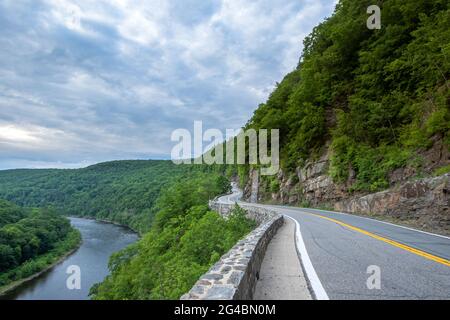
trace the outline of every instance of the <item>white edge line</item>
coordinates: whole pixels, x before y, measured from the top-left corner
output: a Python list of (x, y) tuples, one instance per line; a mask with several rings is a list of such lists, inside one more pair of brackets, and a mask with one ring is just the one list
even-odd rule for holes
[[(299, 222), (291, 217), (285, 214), (282, 215), (292, 220), (296, 225), (295, 240), (296, 238), (296, 246), (299, 253), (299, 259), (308, 279), (314, 295), (317, 300), (330, 300), (315, 270), (306, 249), (302, 236)], [(240, 200), (235, 202), (244, 204)], [(250, 205), (258, 206), (258, 204), (252, 204)]]
[(359, 214), (352, 214), (341, 212), (335, 211), (323, 210), (312, 208), (297, 208), (300, 209), (306, 209), (315, 211), (328, 213), (345, 215), (350, 216), (357, 217), (377, 222), (405, 229), (412, 231), (414, 231), (425, 234), (442, 238), (450, 240), (450, 237), (425, 231), (412, 228), (392, 223), (385, 221), (375, 219), (358, 215)]
[(286, 215), (283, 215), (295, 222), (296, 226), (295, 238), (296, 238), (297, 249), (300, 254), (300, 259), (304, 269), (307, 277), (312, 288), (314, 295), (317, 300), (330, 300), (315, 270), (306, 249), (302, 236), (299, 222), (291, 217)]

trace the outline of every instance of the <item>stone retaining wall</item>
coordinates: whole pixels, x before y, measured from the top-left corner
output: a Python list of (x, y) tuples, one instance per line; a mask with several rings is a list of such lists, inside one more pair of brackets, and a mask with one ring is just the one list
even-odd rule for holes
[[(254, 205), (250, 204), (245, 204), (241, 203), (238, 205), (247, 211), (247, 217), (255, 221), (259, 224), (262, 224), (272, 219), (273, 217), (279, 215), (275, 211)], [(210, 201), (209, 204), (210, 209), (216, 211), (220, 214), (225, 217), (225, 218), (229, 216), (234, 206), (234, 205), (225, 204), (221, 204), (215, 201)]]
[[(190, 291), (181, 297), (182, 300), (251, 300), (253, 297), (254, 289), (259, 276), (260, 269), (266, 250), (267, 246), (274, 235), (284, 222), (283, 217), (274, 211), (256, 206), (243, 204), (241, 205), (247, 212), (247, 216), (252, 219), (258, 222), (259, 226), (248, 235), (244, 239), (240, 241), (227, 253), (206, 273), (201, 277)], [(210, 204), (211, 209), (217, 211), (222, 215), (227, 217), (235, 205), (220, 204), (213, 200)]]

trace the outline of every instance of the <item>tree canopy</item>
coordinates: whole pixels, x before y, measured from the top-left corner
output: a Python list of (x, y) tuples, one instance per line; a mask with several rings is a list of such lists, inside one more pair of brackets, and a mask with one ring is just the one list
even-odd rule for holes
[[(0, 286), (4, 285), (11, 281), (20, 279), (40, 270), (60, 255), (73, 248), (79, 241), (79, 234), (72, 228), (68, 219), (62, 216), (52, 209), (29, 209), (21, 208), (7, 201), (0, 200), (0, 218), (2, 222), (0, 225)], [(46, 254), (45, 261), (39, 259)]]
[(53, 206), (62, 214), (74, 216), (86, 216), (121, 223), (141, 232), (148, 230), (156, 212), (154, 207), (155, 202), (163, 188), (181, 177), (187, 177), (199, 171), (216, 170), (212, 168), (190, 165), (176, 165), (169, 161), (117, 161), (102, 163), (81, 169), (67, 170), (48, 169), (38, 170), (12, 170), (0, 171), (0, 197), (20, 205), (30, 207), (40, 207)]
[(94, 299), (177, 299), (183, 294), (187, 292), (203, 273), (237, 242), (241, 238), (249, 232), (256, 224), (252, 221), (247, 219), (242, 209), (236, 209), (229, 219), (225, 220), (217, 213), (209, 210), (207, 204), (208, 200), (229, 190), (229, 185), (227, 179), (220, 175), (212, 173), (207, 174), (199, 173), (194, 177), (182, 179), (163, 191), (157, 202), (158, 211), (155, 218), (155, 222), (150, 231), (137, 243), (112, 256), (110, 263), (111, 275), (106, 278), (104, 282), (93, 287), (91, 291)]
[[(417, 164), (417, 150), (429, 148), (437, 137), (450, 146), (450, 92), (450, 3), (446, 0), (400, 0), (368, 1), (340, 0), (332, 16), (316, 27), (304, 41), (304, 49), (297, 68), (286, 76), (277, 86), (265, 103), (260, 105), (248, 123), (247, 128), (281, 129), (281, 163), (284, 169), (292, 172), (308, 159), (317, 157), (323, 152), (326, 143), (330, 143), (332, 152), (330, 174), (336, 182), (344, 182), (348, 177), (350, 167), (356, 172), (356, 182), (352, 188), (371, 191), (387, 188), (387, 173), (412, 161)], [(367, 7), (374, 4), (380, 5), (382, 26), (381, 30), (370, 30), (366, 27)]]

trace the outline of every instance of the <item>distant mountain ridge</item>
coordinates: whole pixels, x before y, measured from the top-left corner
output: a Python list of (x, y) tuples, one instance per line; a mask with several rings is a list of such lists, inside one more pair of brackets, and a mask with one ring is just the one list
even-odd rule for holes
[(187, 176), (200, 168), (187, 165), (177, 166), (170, 161), (160, 160), (130, 160), (128, 161), (114, 161), (101, 163), (80, 169), (21, 169), (0, 171), (0, 197), (22, 206), (33, 207), (39, 207), (54, 206), (60, 212), (68, 215), (94, 217), (99, 219), (112, 221), (129, 226), (138, 231), (145, 231), (150, 227), (155, 211), (154, 205), (162, 188), (183, 176)]

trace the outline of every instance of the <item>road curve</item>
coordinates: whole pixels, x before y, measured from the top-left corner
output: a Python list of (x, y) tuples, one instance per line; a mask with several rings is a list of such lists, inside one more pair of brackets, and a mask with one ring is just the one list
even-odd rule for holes
[[(355, 215), (313, 209), (255, 204), (259, 206), (268, 207), (298, 222), (300, 229), (300, 238), (305, 250), (300, 258), (305, 269), (305, 261), (310, 262), (312, 270), (305, 270), (314, 292), (318, 287), (325, 291), (317, 298), (342, 299), (450, 299), (450, 238), (420, 231)], [(380, 289), (375, 288), (369, 289), (367, 283), (374, 269), (380, 270)], [(233, 194), (219, 198), (219, 203), (237, 203), (242, 193), (233, 186)]]

